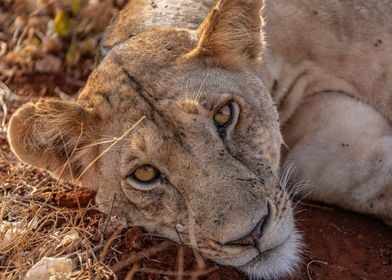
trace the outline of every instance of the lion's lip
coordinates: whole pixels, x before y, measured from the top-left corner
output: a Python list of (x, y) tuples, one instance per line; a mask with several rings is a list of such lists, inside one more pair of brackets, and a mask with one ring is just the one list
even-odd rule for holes
[(245, 265), (252, 261), (253, 259), (257, 258), (259, 254), (257, 249), (253, 246), (241, 246), (229, 245), (227, 246), (223, 246), (218, 250), (212, 248), (206, 249), (202, 249), (201, 251), (205, 257), (209, 258), (218, 263), (224, 265), (228, 265), (233, 266), (231, 265), (240, 266)]
[(218, 258), (223, 260), (236, 258), (247, 255), (253, 251), (257, 256), (257, 250), (255, 246), (249, 245), (224, 245), (214, 240), (207, 240), (205, 244), (208, 245), (203, 248), (199, 248), (199, 250), (203, 252), (206, 256), (216, 256), (217, 252), (220, 256)]
[[(246, 265), (251, 262), (257, 258), (268, 258), (268, 256), (272, 254), (276, 251), (280, 249), (286, 243), (290, 237), (290, 235), (280, 243), (270, 248), (266, 249), (262, 251), (257, 245), (223, 245), (217, 242), (211, 240), (215, 245), (220, 247), (220, 252), (225, 254), (218, 257), (220, 258), (213, 258), (218, 262), (224, 264), (228, 264), (232, 261), (235, 260), (237, 263), (237, 265), (242, 265), (240, 266)], [(209, 255), (207, 251), (202, 250), (205, 254)], [(243, 260), (241, 264), (237, 262), (241, 259)], [(208, 244), (212, 245), (211, 243)]]

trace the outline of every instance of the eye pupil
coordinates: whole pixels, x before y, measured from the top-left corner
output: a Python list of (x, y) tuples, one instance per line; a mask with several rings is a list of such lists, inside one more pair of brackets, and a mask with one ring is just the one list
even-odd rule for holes
[(158, 177), (159, 173), (157, 169), (150, 165), (145, 165), (138, 167), (133, 173), (133, 177), (138, 181), (144, 183), (149, 183), (156, 179)]

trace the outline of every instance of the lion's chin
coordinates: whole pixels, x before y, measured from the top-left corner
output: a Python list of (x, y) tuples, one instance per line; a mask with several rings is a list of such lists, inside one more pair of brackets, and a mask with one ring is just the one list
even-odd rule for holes
[(251, 279), (278, 279), (289, 276), (295, 272), (300, 262), (300, 253), (302, 245), (301, 236), (297, 231), (293, 231), (283, 243), (269, 251), (258, 255), (246, 264), (241, 266), (236, 266), (237, 269), (247, 274)]
[(252, 279), (279, 279), (290, 275), (294, 273), (300, 261), (300, 252), (302, 245), (301, 236), (298, 232), (294, 230), (290, 234), (285, 241), (276, 247), (268, 251), (259, 253), (256, 249), (253, 248), (248, 250), (247, 254), (243, 253), (239, 254), (237, 258), (215, 259), (214, 261), (223, 265), (232, 266), (248, 275)]

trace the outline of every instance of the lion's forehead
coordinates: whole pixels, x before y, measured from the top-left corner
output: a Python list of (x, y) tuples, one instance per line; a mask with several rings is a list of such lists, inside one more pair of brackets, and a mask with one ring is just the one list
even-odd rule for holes
[[(177, 29), (156, 29), (131, 38), (114, 47), (106, 56), (90, 76), (84, 89), (80, 95), (79, 100), (87, 103), (89, 107), (95, 107), (107, 115), (112, 115), (114, 110), (123, 113), (133, 110), (145, 111), (140, 103), (149, 103), (158, 107), (161, 100), (168, 99), (180, 99), (185, 97), (192, 99), (202, 96), (209, 97), (217, 94), (226, 93), (241, 95), (248, 99), (253, 98), (255, 103), (259, 103), (257, 97), (261, 93), (249, 95), (248, 93), (252, 88), (260, 90), (262, 83), (255, 75), (250, 72), (231, 71), (223, 69), (207, 67), (199, 62), (182, 59), (187, 53), (195, 47), (194, 35), (192, 31)], [(262, 94), (267, 95), (266, 91)]]
[(246, 77), (242, 80), (232, 72), (216, 69), (200, 69), (196, 67), (175, 67), (162, 70), (158, 73), (153, 70), (151, 74), (145, 70), (141, 71), (130, 64), (119, 63), (114, 60), (100, 67), (92, 74), (83, 90), (79, 96), (78, 101), (98, 112), (105, 118), (119, 119), (128, 118), (132, 121), (144, 115), (152, 117), (156, 113), (162, 115), (169, 115), (172, 120), (181, 115), (176, 113), (188, 113), (191, 106), (203, 107), (210, 110), (217, 104), (233, 97), (245, 99), (251, 103), (257, 102), (255, 92), (249, 93), (250, 89), (243, 89), (247, 86), (240, 83), (247, 84)]
[(123, 63), (131, 63), (140, 64), (141, 67), (145, 69), (147, 65), (164, 66), (168, 64), (172, 64), (179, 58), (191, 51), (196, 45), (197, 42), (194, 31), (176, 28), (157, 28), (130, 38), (119, 44), (111, 49), (103, 61), (115, 59), (121, 57)]
[(79, 96), (79, 101), (95, 100), (96, 107), (99, 103), (106, 102), (113, 103), (112, 109), (119, 109), (122, 107), (137, 110), (140, 100), (148, 101), (149, 105), (163, 106), (171, 101), (182, 102), (186, 102), (190, 100), (207, 101), (213, 102), (223, 95), (231, 95), (241, 97), (247, 99), (253, 99), (258, 102), (255, 93), (260, 94), (260, 92), (255, 90), (256, 86), (248, 86), (254, 82), (262, 83), (261, 81), (243, 74), (219, 69), (210, 69), (196, 66), (182, 65), (164, 68), (163, 66), (159, 69), (152, 69), (147, 66), (143, 69), (131, 63), (124, 63), (118, 58), (100, 66), (90, 77), (85, 87)]

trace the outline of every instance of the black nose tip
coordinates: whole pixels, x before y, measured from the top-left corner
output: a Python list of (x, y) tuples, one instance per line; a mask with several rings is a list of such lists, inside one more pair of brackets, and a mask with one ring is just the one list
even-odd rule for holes
[(228, 245), (254, 245), (263, 235), (265, 226), (268, 220), (269, 214), (268, 212), (257, 224), (253, 230), (249, 233), (243, 237), (241, 238), (228, 243)]

